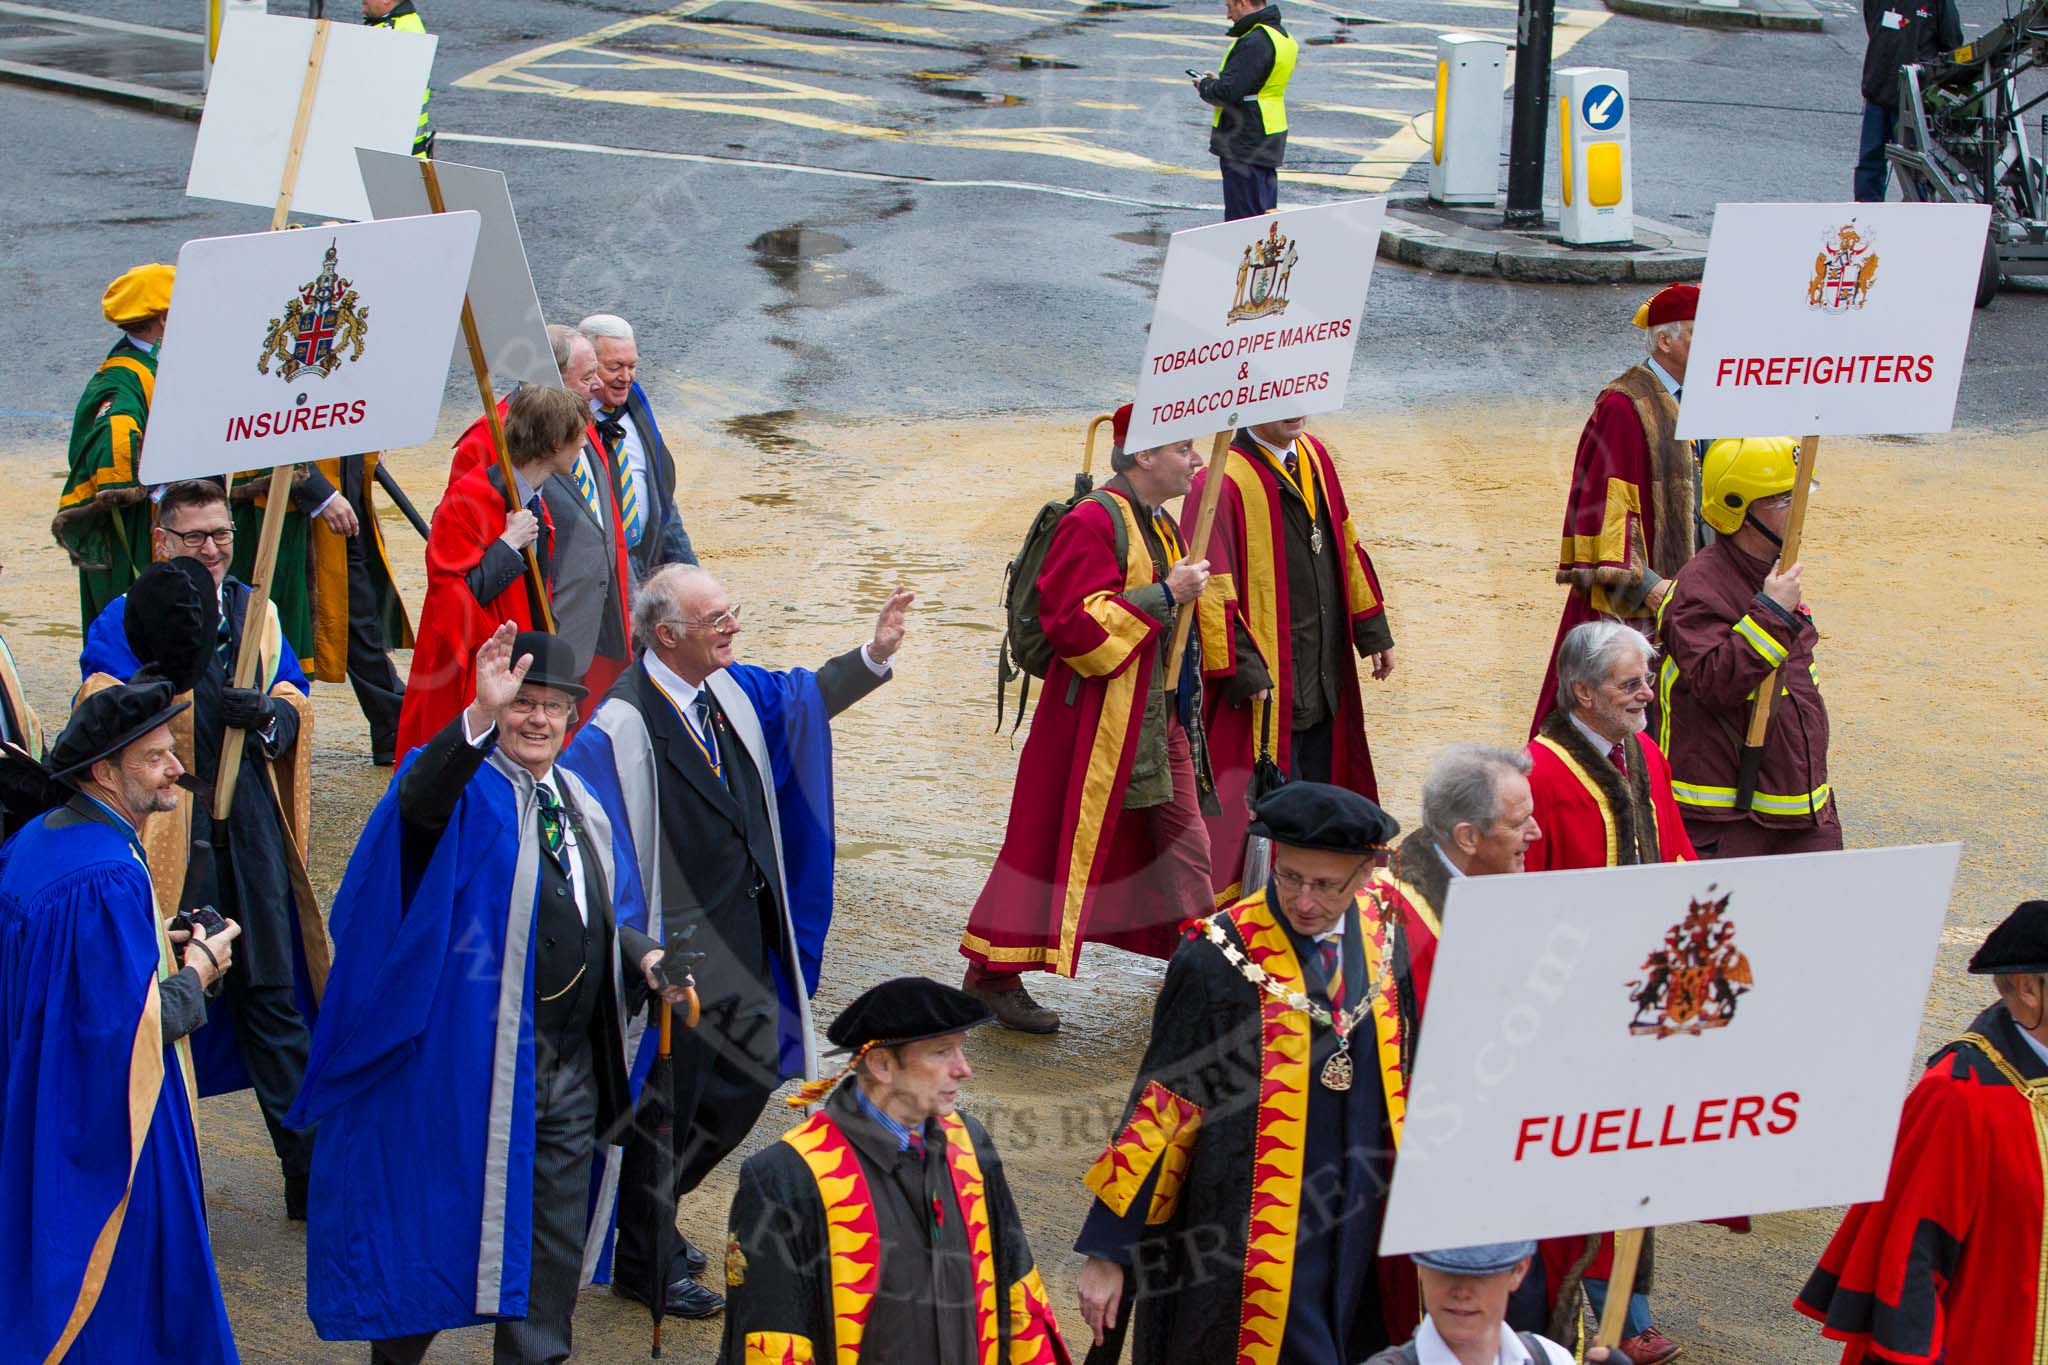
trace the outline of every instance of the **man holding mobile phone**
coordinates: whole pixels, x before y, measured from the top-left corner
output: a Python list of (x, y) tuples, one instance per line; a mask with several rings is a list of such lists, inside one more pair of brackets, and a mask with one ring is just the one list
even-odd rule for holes
[(1190, 73), (1198, 97), (1215, 108), (1208, 149), (1219, 158), (1227, 221), (1272, 211), (1277, 205), (1277, 170), (1284, 160), (1287, 126), (1284, 96), (1300, 47), (1281, 25), (1279, 6), (1252, 0), (1225, 0), (1231, 43), (1226, 50), (1220, 73)]

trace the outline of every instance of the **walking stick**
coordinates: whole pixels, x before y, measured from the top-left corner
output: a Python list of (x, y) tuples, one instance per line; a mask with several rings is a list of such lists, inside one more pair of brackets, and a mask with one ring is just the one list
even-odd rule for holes
[[(1739, 760), (1734, 810), (1746, 813), (1752, 808), (1767, 735), (1773, 700), (1777, 690), (1778, 669), (1773, 668), (1757, 689), (1752, 713)], [(1807, 435), (1800, 444), (1792, 505), (1778, 558), (1780, 568), (1789, 568), (1798, 561), (1814, 466), (1817, 459), (1819, 435)]]
[[(666, 1191), (672, 1186), (674, 1154), (673, 1149), (674, 1110), (672, 1044), (672, 1007), (664, 996), (660, 1017), (657, 1055), (646, 1085), (647, 1104), (643, 1104), (643, 1116), (652, 1128), (655, 1159), (656, 1189)], [(667, 1205), (656, 1212), (665, 1225), (656, 1229), (647, 1298), (652, 1318), (651, 1359), (662, 1357), (663, 1321), (671, 1258), (669, 1251), (674, 1233), (674, 1208)], [(696, 1028), (701, 1014), (700, 1002), (694, 988), (687, 988), (684, 1028)]]

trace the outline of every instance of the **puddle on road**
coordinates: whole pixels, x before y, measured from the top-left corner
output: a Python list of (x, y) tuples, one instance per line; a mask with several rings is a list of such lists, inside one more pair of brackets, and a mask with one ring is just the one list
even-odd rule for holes
[(961, 102), (997, 106), (1020, 106), (1027, 102), (1024, 97), (1012, 94), (985, 91), (950, 84), (967, 78), (967, 73), (950, 73), (931, 71), (908, 72), (908, 78), (928, 94)]
[(794, 408), (739, 415), (725, 419), (719, 425), (728, 434), (745, 441), (768, 455), (783, 455), (815, 449), (808, 442), (789, 433), (788, 428), (802, 420), (803, 414)]
[(848, 250), (851, 245), (844, 237), (795, 224), (759, 235), (750, 245), (757, 263), (790, 298), (763, 310), (777, 317), (793, 308), (826, 308), (884, 294), (885, 289), (865, 273), (832, 266), (827, 258)]
[(1052, 70), (1077, 70), (1082, 69), (1079, 64), (1040, 54), (1017, 54), (1014, 59), (1015, 63), (1020, 69), (1029, 70), (1047, 69)]

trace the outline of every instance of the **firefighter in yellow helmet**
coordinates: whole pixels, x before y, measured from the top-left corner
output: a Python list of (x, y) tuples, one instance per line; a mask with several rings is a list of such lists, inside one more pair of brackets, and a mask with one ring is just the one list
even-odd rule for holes
[[(1798, 469), (1798, 443), (1790, 437), (1715, 440), (1702, 458), (1700, 515), (1718, 535), (1679, 570), (1660, 617), (1665, 654), (1657, 674), (1659, 713), (1657, 740), (1670, 761), (1675, 796), (1693, 844), (1703, 858), (1836, 850), (1844, 843), (1836, 802), (1827, 777), (1828, 716), (1816, 679), (1814, 652), (1817, 632), (1803, 593), (1803, 565), (1778, 562)], [(1775, 694), (1755, 792), (1746, 804), (1738, 799), (1738, 769), (1755, 693), (1775, 669)]]
[(1284, 159), (1288, 124), (1284, 96), (1299, 53), (1299, 43), (1284, 30), (1278, 5), (1261, 0), (1224, 0), (1230, 40), (1220, 71), (1193, 77), (1197, 95), (1214, 109), (1208, 150), (1220, 160), (1226, 221), (1258, 215), (1277, 207), (1277, 170)]
[[(364, 23), (368, 26), (420, 34), (427, 32), (422, 19), (411, 0), (362, 0)], [(432, 157), (435, 136), (429, 124), (428, 104), (431, 98), (431, 86), (423, 94), (412, 154), (417, 157)]]

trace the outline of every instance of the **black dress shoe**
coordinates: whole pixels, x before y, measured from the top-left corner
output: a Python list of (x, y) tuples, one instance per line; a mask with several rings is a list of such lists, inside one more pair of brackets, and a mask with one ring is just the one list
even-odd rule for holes
[(708, 1266), (708, 1260), (705, 1253), (697, 1247), (685, 1236), (679, 1236), (681, 1243), (680, 1261), (682, 1273), (691, 1278), (702, 1277)]
[[(701, 1319), (714, 1316), (723, 1311), (726, 1302), (721, 1295), (692, 1279), (682, 1278), (668, 1285), (664, 1311), (666, 1315), (686, 1319)], [(643, 1305), (647, 1303), (645, 1290), (638, 1281), (614, 1278), (613, 1293)]]

